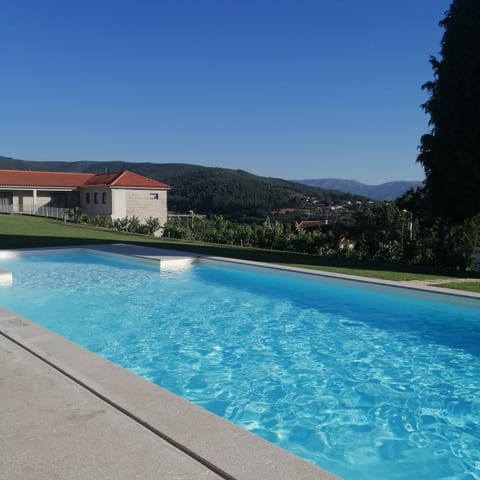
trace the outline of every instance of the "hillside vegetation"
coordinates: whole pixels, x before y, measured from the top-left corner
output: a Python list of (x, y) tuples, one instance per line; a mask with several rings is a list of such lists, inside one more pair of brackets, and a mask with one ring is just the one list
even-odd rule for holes
[(192, 210), (196, 213), (209, 215), (220, 214), (229, 220), (249, 223), (261, 221), (278, 209), (307, 209), (318, 204), (327, 205), (362, 199), (361, 197), (323, 189), (275, 178), (257, 176), (245, 171), (184, 164), (163, 163), (165, 164), (124, 162), (42, 162), (18, 160), (6, 157), (0, 157), (0, 169), (32, 170), (97, 173), (107, 171), (117, 171), (126, 169), (168, 184), (172, 187), (168, 197), (169, 212), (186, 213)]

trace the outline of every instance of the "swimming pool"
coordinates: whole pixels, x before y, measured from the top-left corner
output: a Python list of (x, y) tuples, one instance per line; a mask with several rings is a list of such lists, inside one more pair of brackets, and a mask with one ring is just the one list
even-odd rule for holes
[(0, 303), (172, 391), (345, 478), (478, 478), (480, 442), (479, 424), (480, 414), (480, 342), (479, 309), (472, 300), (467, 306), (445, 296), (445, 302), (432, 301), (425, 295), (346, 282), (268, 274), (265, 270), (233, 269), (214, 264), (196, 265), (184, 271), (159, 272), (158, 268), (95, 255), (71, 254), (50, 256), (29, 256), (0, 261), (0, 267), (14, 271), (13, 287), (0, 288)]

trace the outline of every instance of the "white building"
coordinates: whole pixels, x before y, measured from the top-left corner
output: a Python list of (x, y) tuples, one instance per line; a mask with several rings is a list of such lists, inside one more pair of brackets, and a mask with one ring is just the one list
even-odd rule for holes
[(99, 174), (53, 172), (8, 170), (0, 170), (0, 212), (34, 214), (48, 208), (57, 209), (72, 209), (78, 207), (89, 216), (101, 215), (115, 219), (136, 216), (143, 222), (150, 217), (158, 218), (162, 226), (167, 221), (167, 191), (171, 188), (164, 183), (127, 171)]

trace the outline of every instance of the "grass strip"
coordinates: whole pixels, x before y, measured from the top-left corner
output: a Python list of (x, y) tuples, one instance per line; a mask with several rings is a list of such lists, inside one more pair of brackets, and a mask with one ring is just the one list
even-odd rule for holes
[(458, 290), (468, 291), (478, 293), (480, 293), (480, 282), (470, 281), (466, 282), (457, 281), (459, 282), (450, 282), (437, 284), (433, 284), (432, 286), (444, 288), (448, 288)]

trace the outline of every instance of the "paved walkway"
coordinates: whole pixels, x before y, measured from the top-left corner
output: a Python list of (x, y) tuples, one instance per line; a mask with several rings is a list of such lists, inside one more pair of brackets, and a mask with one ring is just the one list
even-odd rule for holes
[(175, 479), (218, 479), (223, 478), (150, 431), (16, 344), (0, 334), (0, 480), (43, 480), (66, 479), (90, 480)]

